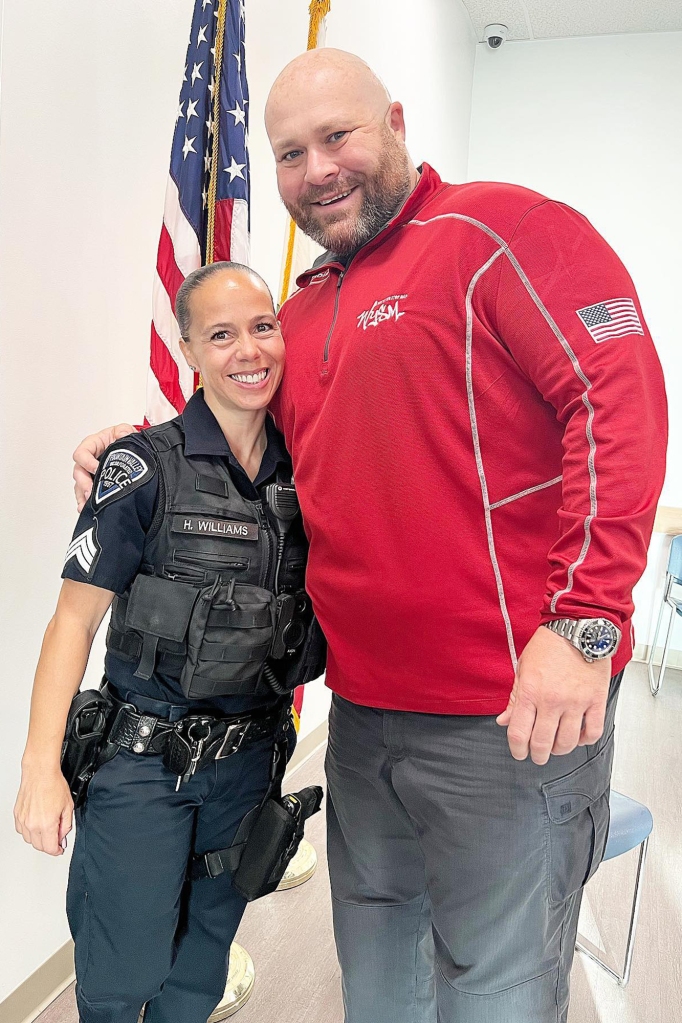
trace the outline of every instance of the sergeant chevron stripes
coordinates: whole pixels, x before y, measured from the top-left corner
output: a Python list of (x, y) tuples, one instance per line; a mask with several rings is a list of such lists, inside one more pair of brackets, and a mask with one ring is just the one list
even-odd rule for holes
[(92, 567), (101, 549), (97, 541), (95, 530), (95, 525), (72, 540), (67, 550), (64, 565), (71, 559), (75, 557), (79, 565), (86, 575), (90, 573)]

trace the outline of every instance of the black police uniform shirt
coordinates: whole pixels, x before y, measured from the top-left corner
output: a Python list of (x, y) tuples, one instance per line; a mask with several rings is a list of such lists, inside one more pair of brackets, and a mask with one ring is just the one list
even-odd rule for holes
[[(158, 471), (152, 471), (156, 463), (154, 452), (142, 431), (116, 443), (117, 449), (124, 447), (141, 460), (147, 471), (126, 482), (125, 495), (117, 486), (114, 500), (103, 497), (95, 510), (93, 493), (80, 514), (65, 561), (62, 577), (104, 588), (120, 595), (124, 594), (139, 571), (146, 537), (156, 512), (158, 497)], [(275, 480), (278, 466), (282, 465), (291, 473), (291, 462), (282, 437), (270, 416), (266, 417), (267, 444), (257, 476), (253, 483), (233, 454), (219, 424), (208, 406), (201, 389), (188, 402), (183, 413), (186, 456), (207, 456), (224, 462), (239, 493), (248, 500), (258, 500), (263, 486)], [(195, 709), (200, 704), (185, 697), (177, 680), (155, 672), (148, 681), (135, 677), (136, 664), (122, 659), (107, 651), (105, 662), (105, 674), (120, 696), (134, 702), (135, 695)], [(222, 713), (233, 714), (276, 702), (276, 695), (260, 695), (216, 697), (201, 701), (201, 707)]]

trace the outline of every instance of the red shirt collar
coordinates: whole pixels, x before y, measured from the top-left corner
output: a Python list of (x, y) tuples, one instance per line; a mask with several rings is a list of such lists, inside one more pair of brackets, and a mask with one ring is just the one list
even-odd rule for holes
[[(385, 226), (381, 231), (366, 243), (358, 252), (368, 251), (384, 241), (387, 235), (398, 227), (412, 219), (419, 210), (438, 192), (448, 186), (442, 182), (437, 172), (425, 161), (420, 167), (420, 179), (400, 210)], [(315, 266), (307, 270), (298, 277), (296, 282), (299, 288), (308, 286), (312, 277), (324, 272), (328, 267), (335, 266), (344, 269), (344, 263), (332, 252), (326, 252), (322, 260)]]

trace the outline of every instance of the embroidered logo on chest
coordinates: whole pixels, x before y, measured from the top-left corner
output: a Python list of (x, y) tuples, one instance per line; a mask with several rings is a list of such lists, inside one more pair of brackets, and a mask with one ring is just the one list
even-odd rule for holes
[(398, 321), (405, 314), (405, 310), (401, 308), (401, 304), (409, 297), (405, 294), (386, 297), (377, 301), (367, 310), (358, 315), (357, 327), (366, 330), (370, 327), (375, 327), (388, 320)]

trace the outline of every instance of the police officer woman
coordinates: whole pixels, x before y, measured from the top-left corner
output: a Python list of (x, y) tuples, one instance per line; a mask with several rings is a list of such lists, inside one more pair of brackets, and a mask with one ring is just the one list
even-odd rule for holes
[[(92, 778), (84, 805), (76, 810), (77, 830), (67, 893), (67, 913), (75, 945), (78, 1008), (82, 1023), (135, 1023), (145, 1002), (147, 1023), (204, 1023), (223, 995), (229, 949), (245, 906), (226, 872), (212, 879), (187, 880), (192, 857), (230, 846), (240, 822), (264, 797), (269, 788), (275, 744), (293, 736), (287, 691), (320, 673), (319, 651), (310, 659), (310, 638), (316, 627), (303, 590), (307, 546), (293, 494), (290, 458), (266, 408), (281, 379), (286, 352), (267, 285), (245, 266), (220, 262), (193, 272), (181, 286), (176, 305), (183, 355), (204, 381), (179, 418), (116, 442), (103, 453), (90, 497), (82, 511), (66, 559), (57, 610), (46, 632), (33, 690), (29, 733), (15, 813), (16, 829), (38, 850), (60, 856), (72, 825), (73, 801), (59, 764), (69, 705), (81, 683), (94, 635), (113, 601), (105, 668), (112, 713), (107, 759)], [(272, 660), (282, 610), (294, 632)]]

